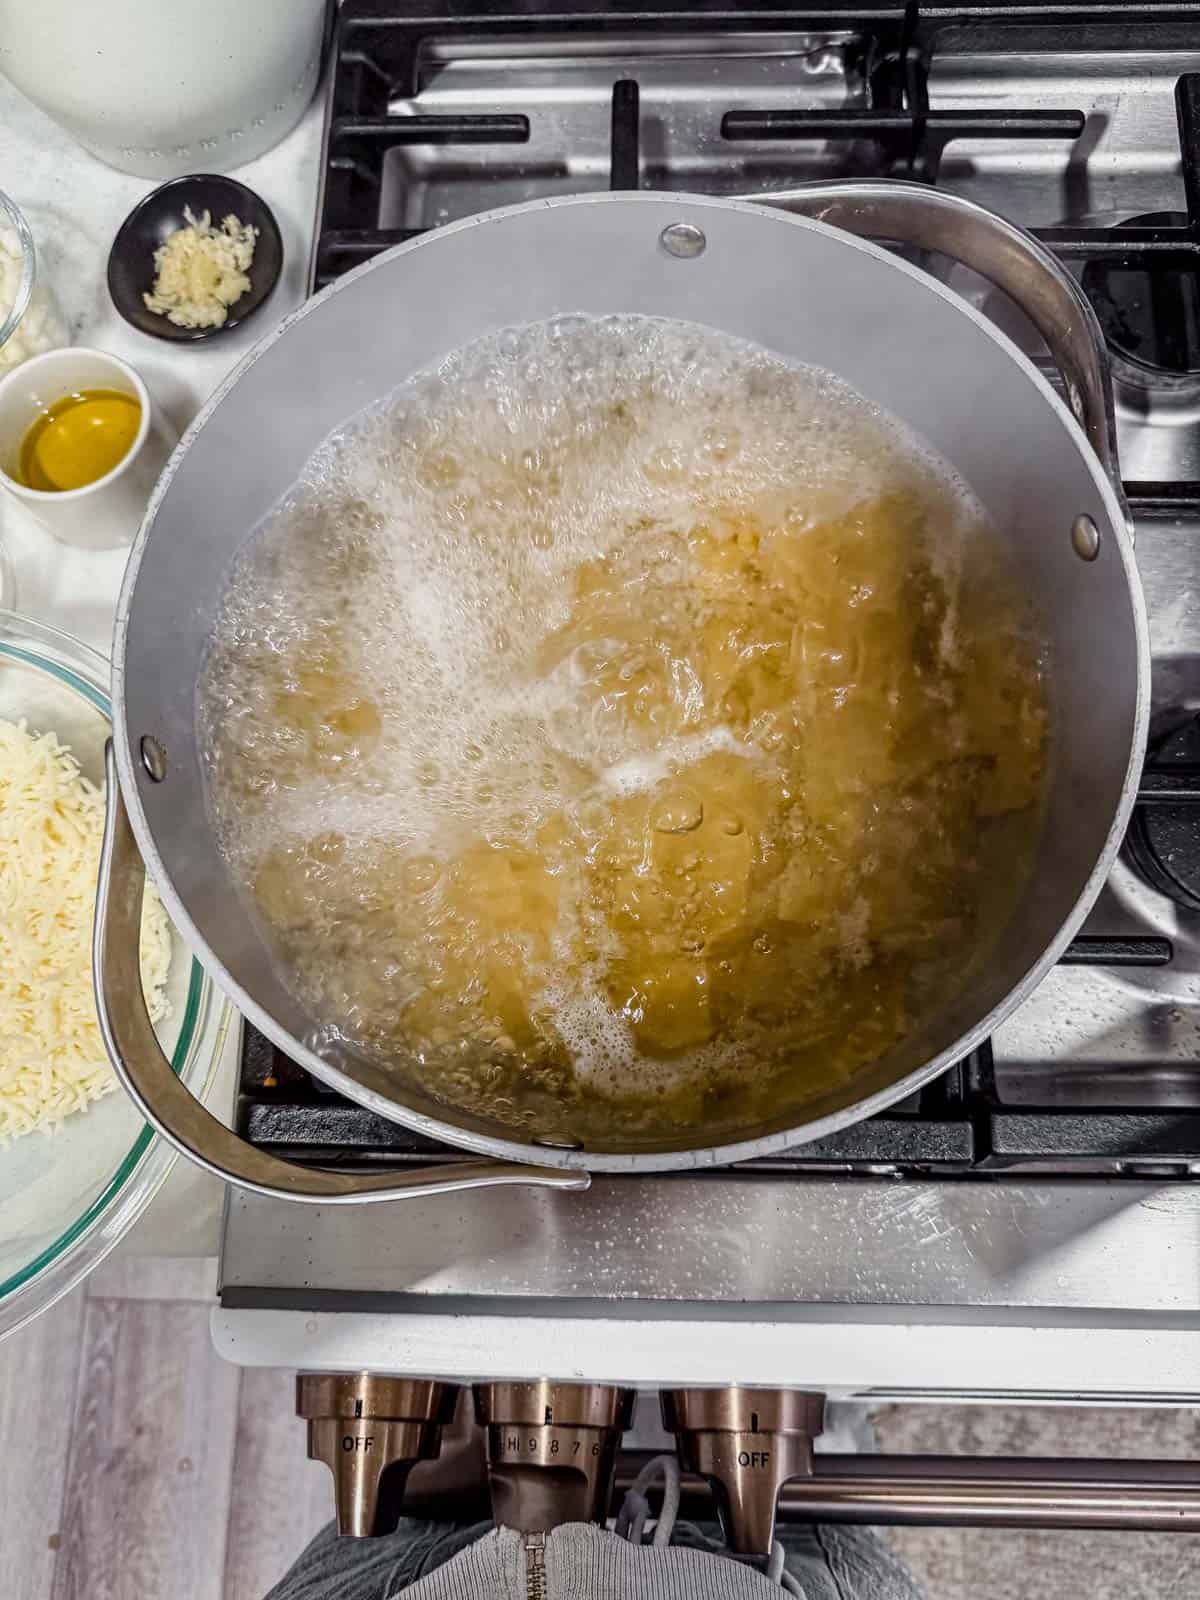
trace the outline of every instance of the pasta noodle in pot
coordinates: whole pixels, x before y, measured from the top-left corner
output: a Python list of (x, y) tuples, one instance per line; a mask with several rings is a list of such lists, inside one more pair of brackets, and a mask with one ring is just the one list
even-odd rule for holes
[(209, 800), (219, 840), (299, 996), (341, 1037), (439, 1097), (521, 1128), (572, 1135), (678, 1128), (814, 1097), (882, 1055), (955, 990), (980, 942), (981, 900), (995, 923), (997, 853), (1013, 905), (1037, 845), (1047, 724), (1044, 663), (1033, 621), (970, 490), (895, 422), (836, 379), (703, 328), (627, 316), (562, 319), (480, 340), (364, 412), (326, 442), (238, 559), (216, 627), (199, 698)]

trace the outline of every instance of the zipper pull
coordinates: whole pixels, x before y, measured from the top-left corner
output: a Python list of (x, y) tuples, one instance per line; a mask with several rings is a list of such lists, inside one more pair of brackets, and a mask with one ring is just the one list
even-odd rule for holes
[(525, 1537), (524, 1546), (526, 1561), (526, 1586), (527, 1600), (546, 1600), (547, 1591), (546, 1584), (545, 1555), (546, 1531), (528, 1532)]

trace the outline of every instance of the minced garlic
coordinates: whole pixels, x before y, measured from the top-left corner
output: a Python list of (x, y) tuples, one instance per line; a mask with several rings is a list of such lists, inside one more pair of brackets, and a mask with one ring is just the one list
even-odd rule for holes
[(226, 322), (229, 308), (250, 288), (249, 270), (253, 260), (257, 230), (230, 213), (217, 229), (206, 209), (198, 219), (186, 206), (183, 213), (186, 226), (176, 231), (154, 253), (156, 275), (153, 292), (142, 296), (147, 309), (167, 316), (169, 321), (183, 328), (218, 328)]

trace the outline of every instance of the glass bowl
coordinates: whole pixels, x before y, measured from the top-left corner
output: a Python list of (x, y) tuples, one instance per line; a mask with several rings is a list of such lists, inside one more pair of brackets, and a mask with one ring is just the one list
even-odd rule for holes
[[(86, 1110), (69, 1116), (51, 1132), (34, 1131), (0, 1147), (0, 1337), (21, 1325), (56, 1300), (92, 1269), (131, 1227), (177, 1160), (173, 1148), (152, 1132), (119, 1087)], [(9, 612), (0, 611), (0, 718), (27, 721), (32, 731), (53, 730), (79, 761), (84, 775), (102, 785), (104, 747), (111, 730), (108, 663), (96, 652), (56, 630)], [(172, 1009), (156, 1027), (164, 1050), (193, 1094), (203, 1097), (234, 1015), (172, 928), (173, 953), (166, 992)]]
[(20, 255), (20, 271), (15, 296), (9, 306), (0, 307), (0, 350), (5, 345), (24, 317), (32, 293), (36, 275), (36, 253), (32, 234), (21, 210), (0, 190), (0, 228), (11, 229), (16, 238)]
[(19, 261), (14, 296), (10, 304), (0, 300), (0, 376), (33, 355), (69, 344), (68, 330), (59, 306), (38, 263), (33, 234), (25, 217), (13, 201), (0, 190), (0, 233), (14, 236)]

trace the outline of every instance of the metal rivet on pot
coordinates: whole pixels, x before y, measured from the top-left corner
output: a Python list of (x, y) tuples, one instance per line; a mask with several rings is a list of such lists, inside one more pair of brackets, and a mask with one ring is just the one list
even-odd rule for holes
[(165, 751), (157, 739), (147, 734), (140, 739), (140, 752), (143, 768), (153, 782), (162, 782), (166, 775), (167, 767)]
[(706, 247), (707, 241), (704, 232), (694, 224), (681, 222), (667, 226), (660, 235), (660, 244), (668, 254), (681, 259), (692, 259), (702, 254)]
[(1074, 551), (1079, 558), (1088, 562), (1094, 561), (1098, 556), (1100, 547), (1100, 531), (1094, 520), (1087, 513), (1081, 513), (1074, 519), (1071, 529), (1071, 540)]

